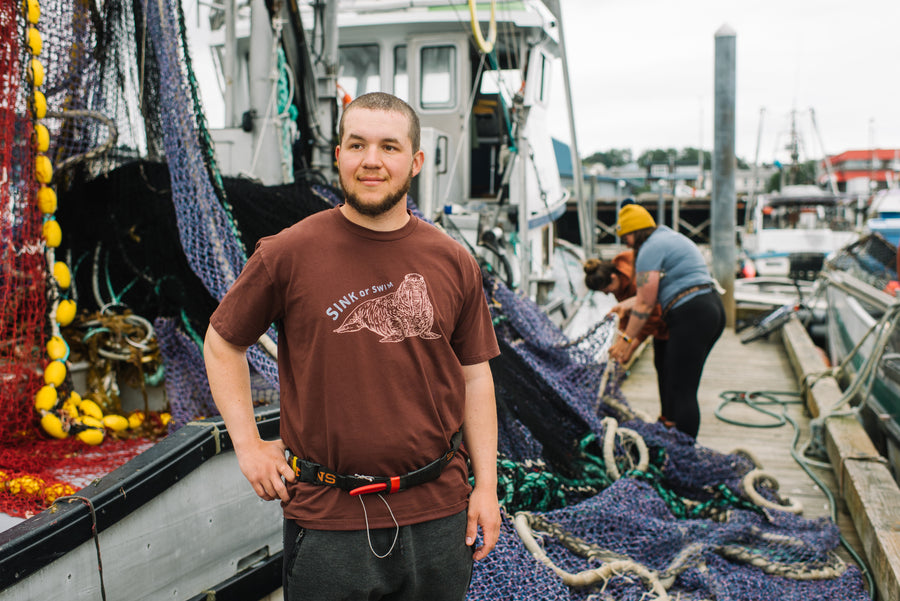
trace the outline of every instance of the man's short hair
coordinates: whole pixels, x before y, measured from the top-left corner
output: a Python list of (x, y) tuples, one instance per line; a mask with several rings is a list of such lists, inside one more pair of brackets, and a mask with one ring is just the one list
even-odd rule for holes
[(378, 92), (372, 92), (360, 96), (352, 101), (344, 110), (339, 123), (339, 140), (343, 141), (344, 131), (344, 119), (347, 113), (356, 108), (400, 113), (406, 116), (409, 122), (409, 137), (411, 141), (413, 154), (419, 151), (421, 130), (419, 118), (414, 109), (407, 103), (401, 99), (388, 93)]

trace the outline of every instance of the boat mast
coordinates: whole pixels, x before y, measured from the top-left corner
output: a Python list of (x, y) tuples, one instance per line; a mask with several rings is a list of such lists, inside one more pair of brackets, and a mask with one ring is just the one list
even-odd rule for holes
[(317, 105), (315, 109), (319, 122), (325, 129), (321, 134), (327, 144), (315, 144), (312, 154), (312, 168), (326, 174), (333, 174), (333, 149), (336, 135), (337, 107), (338, 56), (339, 39), (337, 19), (339, 0), (315, 0), (313, 8), (317, 15), (321, 15), (322, 21), (321, 40), (311, 40), (314, 46), (318, 43), (320, 54), (314, 58), (317, 90)]
[(748, 199), (745, 205), (745, 227), (749, 226), (752, 222), (755, 209), (756, 200), (756, 185), (758, 177), (759, 161), (759, 157), (764, 117), (765, 115), (765, 107), (761, 107), (760, 112), (755, 152), (750, 187), (748, 191)]
[(571, 140), (570, 153), (573, 166), (573, 181), (578, 213), (580, 235), (585, 256), (590, 257), (594, 255), (595, 242), (594, 227), (596, 211), (592, 200), (585, 197), (581, 160), (578, 148), (574, 117), (573, 104), (561, 8), (559, 0), (546, 0), (546, 5), (556, 19), (559, 30), (559, 45), (566, 97), (568, 123)]
[(838, 193), (836, 185), (836, 180), (831, 163), (830, 158), (825, 150), (823, 141), (817, 125), (814, 108), (810, 107), (809, 111), (814, 133), (815, 133), (818, 142), (823, 156), (823, 160), (827, 174), (829, 187), (830, 191), (834, 194)]

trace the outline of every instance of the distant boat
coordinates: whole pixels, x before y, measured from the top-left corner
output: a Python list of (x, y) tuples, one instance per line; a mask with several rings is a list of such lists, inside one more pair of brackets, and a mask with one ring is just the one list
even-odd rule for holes
[(869, 217), (866, 222), (866, 229), (879, 234), (896, 247), (900, 244), (900, 188), (892, 188), (877, 192), (871, 201), (868, 211)]
[(803, 280), (814, 280), (827, 256), (857, 239), (858, 235), (853, 226), (852, 207), (845, 197), (828, 193), (813, 185), (793, 185), (784, 187), (780, 193), (761, 195), (751, 201), (745, 229), (741, 234), (741, 244), (747, 266), (757, 276), (772, 276)]

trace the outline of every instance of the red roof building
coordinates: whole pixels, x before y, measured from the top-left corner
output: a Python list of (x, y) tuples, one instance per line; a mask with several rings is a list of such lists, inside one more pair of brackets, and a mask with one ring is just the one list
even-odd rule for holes
[[(869, 149), (865, 150), (849, 150), (839, 154), (830, 156), (831, 169), (840, 192), (848, 192), (848, 182), (850, 182), (850, 191), (859, 190), (861, 185), (868, 187), (869, 193), (889, 187), (893, 182), (900, 181), (900, 149)], [(820, 183), (824, 185), (828, 183), (828, 171), (823, 161), (820, 173)]]

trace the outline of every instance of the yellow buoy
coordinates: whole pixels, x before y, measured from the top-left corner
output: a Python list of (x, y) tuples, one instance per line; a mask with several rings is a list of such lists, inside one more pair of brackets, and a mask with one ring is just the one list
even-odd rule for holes
[(30, 52), (34, 56), (40, 55), (42, 50), (42, 38), (39, 31), (33, 27), (29, 27), (27, 33), (27, 41)]
[(53, 173), (53, 169), (51, 161), (46, 155), (39, 154), (35, 156), (34, 167), (34, 176), (37, 181), (44, 184), (48, 184), (52, 181)]
[(47, 109), (47, 101), (45, 95), (41, 92), (35, 89), (32, 104), (32, 109), (34, 113), (34, 117), (37, 119), (42, 119), (46, 117)]
[(162, 412), (164, 413), (160, 413), (159, 417), (161, 422), (163, 426), (167, 426), (172, 420), (172, 416), (171, 414), (167, 412)]
[(46, 384), (58, 387), (62, 384), (65, 379), (66, 373), (66, 368), (64, 362), (55, 359), (48, 364), (44, 371), (44, 380)]
[(135, 411), (128, 416), (128, 421), (130, 429), (137, 429), (143, 424), (145, 417), (143, 411)]
[(91, 417), (97, 420), (101, 420), (103, 418), (103, 414), (102, 410), (98, 404), (92, 400), (86, 399), (79, 404), (79, 410), (83, 415)]
[(77, 438), (88, 445), (95, 446), (101, 444), (104, 438), (105, 434), (104, 430), (93, 428), (88, 428), (77, 433)]
[(64, 327), (68, 325), (73, 321), (76, 314), (77, 306), (75, 302), (69, 299), (60, 300), (56, 314), (56, 319), (60, 326)]
[(40, 211), (45, 214), (52, 214), (56, 212), (57, 208), (57, 196), (53, 188), (46, 186), (42, 186), (37, 193), (37, 200)]
[(49, 357), (54, 360), (64, 359), (68, 351), (65, 341), (60, 336), (53, 336), (47, 341), (46, 346), (47, 352)]
[(44, 484), (43, 480), (35, 476), (25, 475), (9, 480), (7, 486), (8, 490), (14, 494), (20, 494), (33, 495), (40, 492)]
[(40, 18), (40, 6), (37, 0), (24, 0), (22, 4), (22, 9), (27, 21), (31, 24), (37, 24)]
[(79, 407), (82, 402), (82, 398), (80, 394), (74, 391), (72, 391), (66, 402), (72, 404), (76, 407)]
[(71, 273), (66, 263), (60, 261), (54, 262), (53, 271), (53, 276), (58, 286), (62, 289), (68, 289), (71, 284)]
[(80, 423), (84, 425), (92, 428), (96, 428), (103, 429), (104, 425), (101, 419), (93, 417), (94, 416), (85, 415), (80, 418)]
[(44, 79), (44, 68), (38, 59), (34, 58), (30, 61), (30, 66), (28, 72), (28, 77), (32, 84), (36, 87), (42, 86)]
[(128, 419), (120, 415), (114, 414), (104, 415), (102, 419), (103, 425), (107, 428), (115, 432), (123, 431), (129, 427)]
[(80, 404), (80, 400), (77, 401), (70, 398), (63, 403), (61, 410), (64, 414), (64, 417), (68, 417), (69, 419), (74, 420), (79, 417), (78, 408)]
[(49, 149), (49, 139), (50, 141), (49, 131), (45, 125), (38, 123), (34, 125), (32, 136), (33, 138), (33, 143), (36, 151), (43, 153)]
[(62, 439), (68, 437), (68, 431), (65, 429), (61, 419), (53, 413), (48, 412), (43, 415), (40, 421), (42, 427), (46, 433), (55, 438)]
[(47, 504), (51, 504), (61, 497), (73, 495), (75, 493), (75, 489), (71, 485), (61, 482), (57, 482), (46, 487), (44, 491), (44, 500)]
[(58, 400), (58, 394), (56, 388), (50, 385), (45, 385), (35, 394), (35, 409), (39, 411), (48, 411), (54, 407)]
[(58, 222), (54, 219), (49, 219), (43, 223), (43, 237), (47, 246), (50, 247), (55, 248), (60, 245), (62, 237), (62, 232)]

